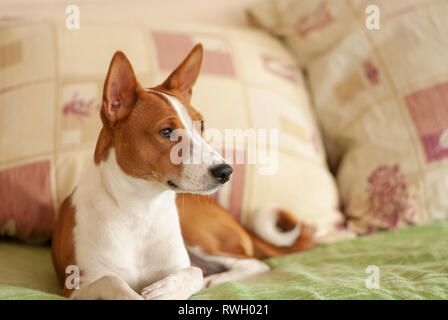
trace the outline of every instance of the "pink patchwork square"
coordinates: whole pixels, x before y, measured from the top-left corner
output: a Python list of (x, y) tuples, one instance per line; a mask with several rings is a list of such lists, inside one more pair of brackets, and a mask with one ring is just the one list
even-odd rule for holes
[(427, 160), (429, 162), (440, 160), (448, 157), (448, 81), (429, 88), (423, 89), (406, 96), (405, 100), (417, 131), (419, 135), (425, 151)]
[(50, 183), (50, 164), (48, 160), (0, 171), (0, 228), (12, 220), (15, 225), (15, 232), (14, 237), (24, 240), (31, 238), (38, 239), (48, 239), (51, 235), (55, 218)]
[(195, 41), (195, 37), (187, 34), (164, 32), (152, 32), (152, 37), (156, 47), (158, 58), (159, 68), (164, 71), (171, 71), (182, 61), (197, 42), (201, 42), (204, 49), (204, 55), (202, 67), (202, 72), (204, 73), (235, 77), (235, 70), (231, 55), (227, 49), (224, 40), (215, 36), (201, 36), (199, 41)]
[[(244, 150), (234, 150), (232, 156), (232, 165), (233, 171), (230, 182), (228, 184), (230, 184), (230, 197), (227, 204), (222, 202), (220, 198), (220, 191), (215, 192), (211, 197), (215, 200), (228, 210), (231, 215), (237, 220), (240, 221), (241, 217), (244, 197), (245, 182), (246, 172), (246, 165), (247, 159)], [(239, 163), (236, 159), (244, 159), (244, 163)], [(226, 153), (219, 152), (224, 158)], [(227, 185), (223, 187), (225, 188), (229, 186)]]

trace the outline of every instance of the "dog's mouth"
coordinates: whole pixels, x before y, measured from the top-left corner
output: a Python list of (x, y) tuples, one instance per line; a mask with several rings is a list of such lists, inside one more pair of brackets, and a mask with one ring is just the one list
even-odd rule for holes
[(170, 180), (168, 180), (167, 183), (168, 186), (173, 189), (178, 189), (178, 187), (175, 183)]
[(169, 188), (170, 189), (178, 193), (182, 193), (203, 194), (211, 194), (215, 192), (220, 188), (224, 185), (222, 183), (218, 183), (208, 184), (202, 188), (198, 189), (189, 189), (183, 188), (178, 185), (171, 180), (166, 180), (166, 184)]
[(205, 171), (199, 166), (199, 171), (203, 173), (199, 176), (197, 171), (194, 172), (198, 167), (188, 167), (189, 171), (184, 171), (181, 177), (171, 177), (164, 182), (168, 188), (176, 192), (181, 193), (211, 194), (217, 190), (230, 180), (230, 177), (233, 171), (232, 167), (224, 163), (225, 164), (212, 165)]

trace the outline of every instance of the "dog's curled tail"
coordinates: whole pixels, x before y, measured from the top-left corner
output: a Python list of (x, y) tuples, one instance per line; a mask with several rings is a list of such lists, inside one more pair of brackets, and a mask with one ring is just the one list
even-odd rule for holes
[(273, 257), (295, 252), (307, 250), (314, 246), (311, 232), (304, 224), (300, 222), (291, 214), (275, 205), (270, 205), (260, 210), (250, 217), (246, 224), (253, 242), (255, 251), (255, 255), (259, 258)]

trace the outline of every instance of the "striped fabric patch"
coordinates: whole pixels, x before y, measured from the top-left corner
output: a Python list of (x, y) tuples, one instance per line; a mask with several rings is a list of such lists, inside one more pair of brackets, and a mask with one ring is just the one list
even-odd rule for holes
[[(244, 200), (244, 195), (246, 175), (247, 167), (246, 161), (247, 161), (245, 152), (242, 150), (233, 150), (233, 163), (232, 165), (233, 171), (231, 179), (223, 188), (212, 194), (212, 198), (222, 205), (223, 207), (227, 209), (232, 216), (237, 220), (240, 221), (241, 218)], [(236, 159), (244, 157), (245, 160), (243, 164), (236, 163)], [(223, 157), (226, 155), (221, 153)]]

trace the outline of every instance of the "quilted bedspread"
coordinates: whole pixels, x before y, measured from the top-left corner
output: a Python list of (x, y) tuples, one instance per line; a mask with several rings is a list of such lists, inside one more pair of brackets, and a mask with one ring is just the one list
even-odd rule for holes
[[(444, 221), (430, 225), (385, 232), (348, 241), (320, 246), (312, 251), (266, 260), (272, 270), (249, 280), (225, 283), (195, 295), (191, 299), (448, 299), (448, 222)], [(36, 247), (8, 242), (0, 242), (0, 299), (58, 299), (61, 291), (51, 264), (51, 255), (48, 247)]]

